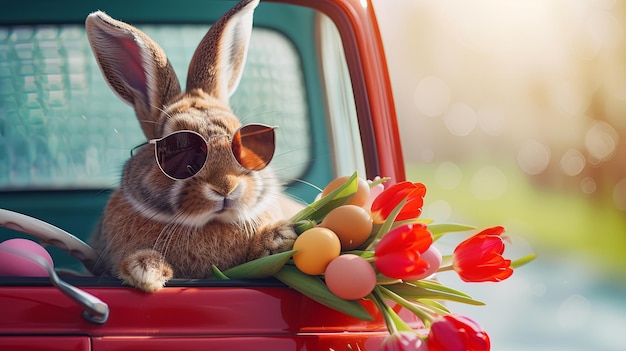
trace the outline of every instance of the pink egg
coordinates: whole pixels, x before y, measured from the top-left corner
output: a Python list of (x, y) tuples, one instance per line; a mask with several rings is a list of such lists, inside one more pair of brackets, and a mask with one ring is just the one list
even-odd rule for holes
[(362, 298), (372, 292), (376, 284), (376, 274), (371, 264), (359, 256), (351, 254), (344, 254), (336, 258), (329, 263), (325, 272), (325, 281), (330, 291), (338, 297), (349, 300), (354, 300)]
[[(14, 276), (39, 277), (48, 276), (47, 271), (38, 264), (27, 258), (12, 251), (27, 252), (29, 254), (41, 257), (53, 267), (53, 262), (51, 256), (42, 246), (30, 240), (17, 238), (5, 241), (0, 244), (0, 276)], [(8, 248), (11, 252), (4, 250), (1, 248)]]
[(421, 253), (421, 258), (428, 262), (430, 266), (424, 273), (412, 279), (413, 280), (419, 280), (424, 279), (432, 275), (438, 270), (441, 265), (442, 261), (442, 256), (439, 250), (432, 244), (422, 255)]

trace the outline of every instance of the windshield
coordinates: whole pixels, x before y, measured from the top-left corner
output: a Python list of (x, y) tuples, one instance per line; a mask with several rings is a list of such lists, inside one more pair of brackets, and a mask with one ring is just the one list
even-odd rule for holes
[[(0, 25), (0, 200), (2, 208), (39, 218), (87, 241), (112, 190), (118, 187), (123, 167), (133, 148), (146, 142), (132, 108), (118, 98), (103, 79), (86, 37), (82, 17), (65, 23), (48, 24), (30, 23)], [(364, 160), (350, 75), (340, 35), (334, 23), (321, 12), (293, 5), (262, 3), (257, 10), (248, 56), (241, 83), (230, 101), (233, 110), (243, 123), (261, 123), (276, 126), (276, 153), (271, 165), (287, 192), (300, 201), (311, 202), (323, 186), (336, 176), (350, 174), (355, 171), (365, 174)], [(163, 48), (183, 85), (186, 80), (187, 67), (193, 52), (211, 24), (180, 20), (163, 23), (147, 22), (135, 13), (126, 17), (138, 16), (136, 25)], [(80, 269), (80, 265), (63, 251), (50, 247), (56, 266)], [(20, 236), (14, 231), (0, 228), (3, 237)]]

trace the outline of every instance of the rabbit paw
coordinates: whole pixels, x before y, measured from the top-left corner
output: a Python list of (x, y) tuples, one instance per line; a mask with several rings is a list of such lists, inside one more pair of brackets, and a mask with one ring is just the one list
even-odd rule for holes
[(145, 292), (154, 292), (159, 290), (164, 286), (167, 281), (173, 277), (173, 271), (170, 266), (158, 252), (150, 249), (143, 249), (135, 252), (125, 257), (120, 263), (120, 271), (119, 276), (124, 282)]
[(252, 244), (248, 257), (248, 261), (269, 255), (291, 250), (297, 235), (291, 223), (284, 223), (262, 232)]
[(270, 234), (270, 240), (267, 247), (269, 251), (269, 254), (274, 254), (286, 251), (291, 250), (296, 239), (297, 235), (291, 223), (285, 223), (273, 229), (270, 233), (274, 235), (272, 239)]

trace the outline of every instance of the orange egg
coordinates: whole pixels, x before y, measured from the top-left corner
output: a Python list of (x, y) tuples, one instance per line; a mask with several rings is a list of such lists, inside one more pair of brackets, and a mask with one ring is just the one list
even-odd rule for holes
[(341, 243), (342, 251), (356, 249), (367, 240), (372, 230), (372, 219), (368, 211), (361, 207), (354, 205), (344, 205), (336, 208), (329, 212), (320, 224), (320, 226), (331, 230), (338, 236)]
[[(366, 204), (369, 198), (370, 189), (369, 185), (366, 180), (361, 178), (357, 178), (357, 190), (353, 197), (346, 203), (358, 206), (362, 206)], [(321, 195), (322, 197), (327, 195), (345, 183), (351, 177), (347, 176), (343, 176), (335, 179), (328, 184), (324, 189)]]
[(350, 254), (345, 254), (338, 257), (329, 263), (325, 273), (325, 281), (330, 291), (338, 297), (349, 300), (354, 300), (362, 298), (372, 292), (376, 284), (376, 274), (371, 264), (359, 256)]
[(305, 231), (294, 241), (293, 249), (298, 251), (293, 256), (294, 263), (299, 270), (310, 275), (318, 275), (323, 273), (330, 262), (340, 255), (341, 247), (340, 240), (334, 232), (326, 228), (316, 227)]

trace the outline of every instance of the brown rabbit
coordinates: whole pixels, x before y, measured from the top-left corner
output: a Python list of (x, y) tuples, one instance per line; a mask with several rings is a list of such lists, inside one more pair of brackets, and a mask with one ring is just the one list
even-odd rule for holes
[[(242, 0), (212, 26), (199, 45), (190, 62), (186, 91), (182, 93), (177, 77), (163, 50), (142, 32), (99, 11), (89, 15), (86, 20), (87, 35), (99, 66), (108, 84), (119, 97), (134, 108), (142, 129), (150, 143), (140, 147), (125, 165), (120, 187), (112, 195), (92, 241), (93, 246), (101, 255), (93, 273), (106, 273), (120, 277), (128, 284), (148, 292), (159, 290), (170, 278), (203, 278), (211, 275), (213, 264), (223, 270), (256, 258), (290, 249), (297, 235), (282, 213), (293, 204), (282, 192), (270, 168), (264, 168), (271, 157), (257, 157), (267, 145), (242, 140), (260, 133), (273, 143), (273, 128), (257, 125), (239, 130), (242, 125), (229, 106), (229, 98), (240, 82), (252, 29), (253, 12), (259, 0)], [(192, 164), (187, 158), (200, 160)]]

